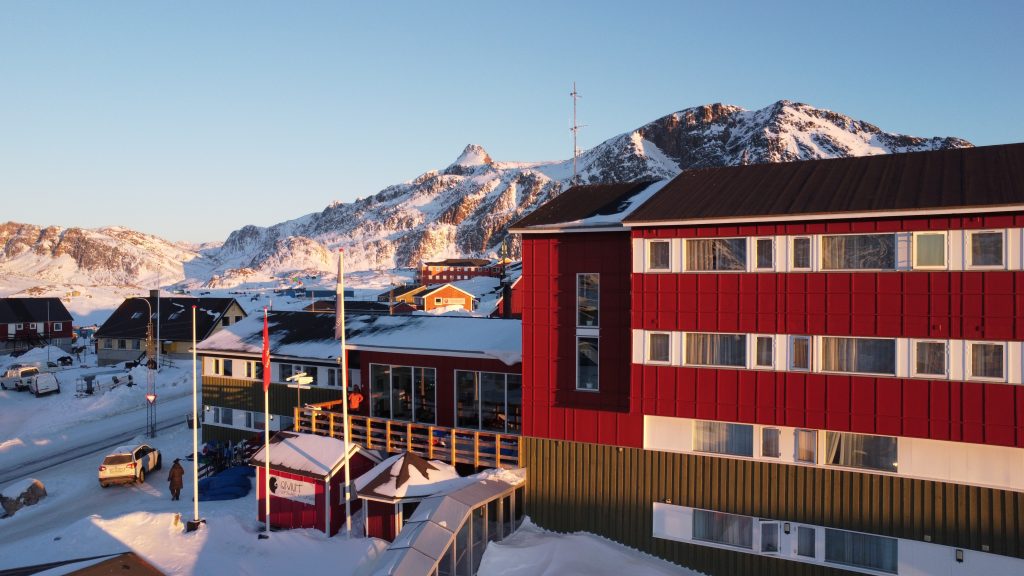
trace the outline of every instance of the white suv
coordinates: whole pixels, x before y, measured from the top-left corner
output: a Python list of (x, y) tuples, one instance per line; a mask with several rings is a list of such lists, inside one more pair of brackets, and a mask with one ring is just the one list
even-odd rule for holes
[(145, 444), (135, 446), (123, 446), (118, 448), (104, 458), (103, 462), (98, 469), (98, 479), (101, 487), (105, 488), (112, 484), (137, 483), (144, 483), (146, 473), (161, 469), (162, 463), (161, 455), (158, 450)]
[(13, 389), (17, 391), (28, 390), (31, 378), (38, 375), (39, 371), (38, 367), (32, 366), (16, 366), (8, 369), (0, 380), (0, 388), (5, 390), (9, 389)]

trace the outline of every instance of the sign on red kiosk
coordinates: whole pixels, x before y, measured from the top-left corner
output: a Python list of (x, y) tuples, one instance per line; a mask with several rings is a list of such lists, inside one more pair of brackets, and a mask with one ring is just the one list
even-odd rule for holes
[(154, 404), (158, 396), (154, 393), (149, 393), (145, 395), (146, 399), (149, 404)]

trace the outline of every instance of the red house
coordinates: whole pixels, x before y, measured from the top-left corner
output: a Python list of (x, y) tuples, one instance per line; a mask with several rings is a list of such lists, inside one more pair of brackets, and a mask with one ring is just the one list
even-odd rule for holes
[(421, 263), (416, 279), (418, 284), (432, 284), (464, 280), (479, 276), (501, 276), (501, 267), (487, 259), (463, 258)]
[(523, 236), (523, 328), (524, 460), (529, 469), (527, 513), (539, 524), (560, 531), (589, 530), (709, 574), (758, 573), (841, 573), (897, 574), (1024, 573), (1024, 372), (1024, 143), (971, 149), (695, 170), (667, 182), (575, 187), (513, 226)]
[(73, 319), (61, 300), (57, 298), (0, 298), (0, 353), (4, 354), (16, 351), (40, 346), (51, 345), (70, 351), (73, 338), (72, 331)]
[[(343, 441), (323, 436), (278, 431), (270, 440), (270, 524), (275, 529), (315, 528), (333, 537), (345, 523), (344, 479), (345, 445)], [(258, 517), (261, 522), (266, 522), (266, 448), (261, 448), (252, 457), (250, 464), (257, 468), (257, 495)], [(379, 463), (380, 459), (376, 453), (360, 449), (358, 445), (352, 444), (349, 453), (350, 478), (357, 478)], [(350, 507), (353, 514), (361, 508), (361, 502), (353, 497)]]

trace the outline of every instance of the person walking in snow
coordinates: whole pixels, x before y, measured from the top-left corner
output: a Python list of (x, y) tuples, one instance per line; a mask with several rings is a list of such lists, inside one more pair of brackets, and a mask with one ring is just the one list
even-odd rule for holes
[(184, 470), (180, 463), (180, 459), (175, 459), (168, 475), (169, 487), (172, 496), (172, 500), (180, 500), (180, 495), (183, 485)]

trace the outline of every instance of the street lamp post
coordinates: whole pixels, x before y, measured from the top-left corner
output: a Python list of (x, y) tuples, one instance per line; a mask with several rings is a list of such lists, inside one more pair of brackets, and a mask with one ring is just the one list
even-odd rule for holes
[(301, 409), (301, 390), (306, 389), (310, 389), (313, 378), (304, 372), (299, 372), (285, 379), (293, 384), (287, 384), (287, 387), (297, 389), (297, 408)]
[(142, 300), (147, 306), (149, 315), (147, 325), (147, 349), (146, 353), (147, 361), (147, 391), (146, 395), (147, 405), (147, 429), (148, 437), (153, 438), (156, 436), (155, 424), (155, 405), (157, 397), (155, 390), (156, 378), (155, 370), (156, 368), (156, 362), (154, 358), (154, 341), (152, 305), (147, 298), (139, 297), (129, 297), (130, 300)]

